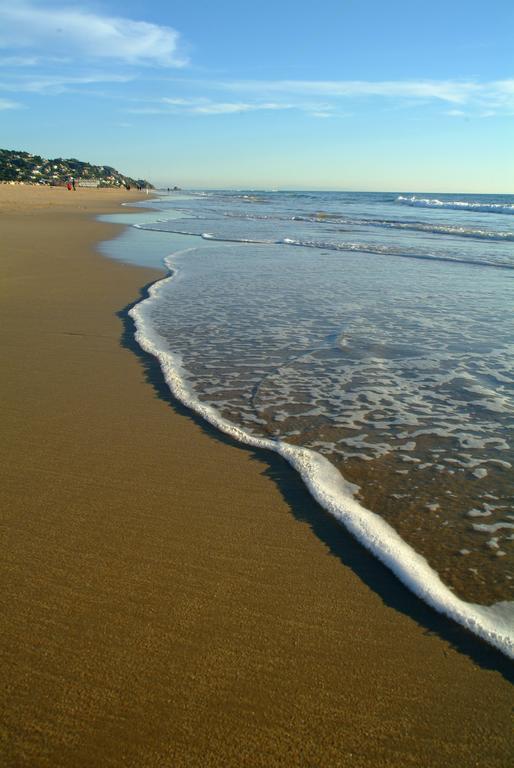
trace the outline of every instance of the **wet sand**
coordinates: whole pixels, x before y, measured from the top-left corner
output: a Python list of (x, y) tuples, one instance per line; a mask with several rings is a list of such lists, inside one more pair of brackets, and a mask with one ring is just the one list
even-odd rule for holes
[(7, 766), (86, 768), (93, 766), (180, 767), (364, 766), (511, 766), (514, 760), (513, 663), (423, 606), (315, 505), (293, 472), (278, 457), (244, 448), (218, 435), (171, 400), (156, 363), (135, 346), (126, 309), (160, 272), (111, 262), (95, 253), (94, 242), (115, 235), (119, 227), (93, 221), (92, 214), (112, 212), (137, 193), (0, 186), (0, 308), (2, 339), (0, 516), (2, 533), (0, 580), (2, 608), (0, 730), (0, 762)]

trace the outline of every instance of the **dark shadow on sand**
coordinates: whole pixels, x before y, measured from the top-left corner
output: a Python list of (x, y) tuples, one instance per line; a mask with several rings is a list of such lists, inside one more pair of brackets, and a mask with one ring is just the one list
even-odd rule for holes
[(120, 344), (135, 354), (142, 364), (147, 381), (153, 388), (156, 396), (168, 403), (177, 413), (191, 420), (207, 434), (219, 441), (245, 451), (269, 467), (264, 474), (274, 480), (295, 519), (307, 523), (313, 532), (324, 544), (331, 554), (356, 573), (360, 579), (378, 595), (386, 605), (412, 618), (429, 634), (436, 634), (458, 651), (466, 655), (482, 668), (499, 672), (509, 683), (514, 683), (514, 666), (508, 658), (454, 622), (437, 613), (413, 594), (383, 565), (360, 544), (312, 498), (299, 476), (281, 456), (270, 451), (245, 446), (217, 430), (195, 413), (180, 403), (171, 393), (156, 358), (144, 351), (135, 340), (135, 323), (128, 313), (133, 307), (148, 296), (148, 291), (152, 283), (148, 283), (140, 291), (140, 297), (117, 313), (124, 324)]

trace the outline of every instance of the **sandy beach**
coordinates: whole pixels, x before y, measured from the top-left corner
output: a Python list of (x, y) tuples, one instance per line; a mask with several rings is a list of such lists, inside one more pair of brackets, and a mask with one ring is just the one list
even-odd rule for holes
[(292, 470), (276, 456), (243, 447), (219, 435), (171, 399), (156, 362), (136, 347), (127, 310), (162, 272), (112, 262), (95, 252), (95, 243), (116, 235), (122, 228), (95, 221), (94, 215), (119, 211), (121, 202), (139, 199), (136, 192), (1, 186), (0, 191), (1, 256), (0, 260), (2, 480), (0, 486), (2, 635), (1, 640), (0, 763), (8, 767), (260, 768), (302, 766), (306, 768), (377, 767), (511, 766), (514, 760), (513, 663), (424, 606), (317, 506)]

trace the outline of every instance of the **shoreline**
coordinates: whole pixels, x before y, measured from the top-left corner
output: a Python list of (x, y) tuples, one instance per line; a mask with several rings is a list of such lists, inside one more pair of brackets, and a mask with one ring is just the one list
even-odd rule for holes
[(3, 523), (9, 545), (2, 576), (7, 631), (1, 644), (7, 683), (1, 707), (4, 729), (3, 752), (6, 764), (47, 766), (126, 765), (178, 766), (371, 765), (507, 765), (514, 748), (509, 716), (514, 700), (509, 663), (421, 604), (317, 506), (294, 473), (280, 459), (242, 446), (220, 435), (173, 401), (155, 359), (136, 349), (127, 312), (142, 286), (162, 278), (163, 272), (113, 262), (93, 251), (94, 243), (124, 228), (89, 220), (100, 200), (88, 197), (80, 213), (49, 206), (40, 198), (42, 218), (34, 216), (35, 208), (7, 213), (8, 258), (1, 268), (7, 278), (2, 307), (3, 328), (8, 327), (2, 407)]
[(163, 259), (168, 272), (149, 286), (146, 297), (131, 308), (129, 313), (135, 324), (135, 339), (142, 349), (157, 359), (173, 397), (220, 433), (233, 438), (238, 444), (276, 453), (297, 472), (307, 491), (326, 513), (330, 515), (358, 542), (376, 558), (409, 590), (432, 609), (448, 618), (510, 658), (514, 660), (514, 638), (512, 627), (514, 603), (505, 601), (489, 605), (475, 604), (456, 595), (423, 556), (412, 547), (386, 520), (369, 509), (356, 499), (350, 482), (326, 459), (315, 451), (280, 440), (274, 441), (263, 436), (254, 435), (227, 419), (213, 406), (201, 401), (189, 385), (187, 375), (175, 353), (166, 349), (163, 338), (155, 331), (146, 317), (144, 305), (156, 301), (164, 284), (172, 281), (180, 271), (171, 261), (171, 256)]

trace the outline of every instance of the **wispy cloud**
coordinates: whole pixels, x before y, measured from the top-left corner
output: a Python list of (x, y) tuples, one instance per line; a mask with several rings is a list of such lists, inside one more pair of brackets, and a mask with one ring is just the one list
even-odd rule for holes
[[(262, 111), (297, 110), (318, 119), (350, 117), (363, 102), (376, 106), (379, 101), (402, 108), (409, 107), (423, 108), (432, 105), (438, 105), (446, 109), (439, 113), (451, 117), (481, 117), (514, 113), (514, 80), (501, 80), (488, 82), (447, 80), (443, 81), (320, 81), (286, 80), (197, 80), (190, 78), (167, 78), (167, 82), (175, 82), (178, 96), (156, 98), (129, 111), (144, 114), (185, 113), (199, 115), (223, 115)], [(228, 95), (234, 98), (215, 98)], [(351, 114), (347, 111), (351, 102)]]
[(17, 102), (12, 101), (4, 99), (0, 99), (0, 111), (9, 110), (13, 110), (23, 108), (22, 105)]
[(225, 90), (259, 93), (279, 93), (339, 97), (364, 97), (368, 96), (389, 98), (432, 99), (453, 103), (464, 103), (481, 89), (479, 84), (471, 82), (447, 81), (388, 81), (338, 80), (318, 81), (296, 80), (254, 81), (235, 81), (218, 81), (217, 86)]
[(507, 107), (514, 111), (514, 79), (507, 79), (495, 81), (491, 84), (491, 91), (487, 100), (488, 106), (495, 108), (502, 108)]
[(297, 108), (294, 104), (275, 102), (245, 102), (241, 101), (233, 102), (219, 102), (213, 101), (207, 98), (170, 98), (164, 97), (160, 100), (163, 105), (171, 107), (175, 111), (185, 111), (193, 114), (204, 115), (215, 115), (232, 114), (257, 111), (276, 111)]
[(104, 83), (124, 83), (134, 80), (132, 76), (107, 73), (95, 73), (79, 76), (55, 75), (19, 75), (0, 81), (0, 91), (32, 93), (43, 95), (56, 95), (75, 90), (83, 86)]
[[(306, 97), (324, 99), (330, 102), (330, 113), (343, 101), (379, 99), (406, 104), (422, 104), (437, 103), (453, 106), (455, 110), (471, 107), (482, 111), (498, 108), (508, 112), (514, 111), (514, 79), (497, 80), (488, 82), (452, 80), (405, 80), (389, 81), (343, 80), (236, 80), (189, 81), (191, 87), (202, 88), (241, 95), (246, 102), (256, 98), (280, 100), (305, 99)], [(318, 110), (319, 114), (324, 114), (325, 110)]]
[(25, 67), (32, 67), (37, 66), (39, 61), (37, 57), (33, 56), (0, 56), (0, 67), (12, 68)]
[[(210, 116), (263, 112), (296, 111), (318, 119), (347, 117), (366, 107), (423, 108), (435, 106), (439, 114), (453, 117), (507, 115), (514, 114), (514, 79), (481, 82), (476, 79), (444, 79), (362, 80), (222, 79), (218, 77), (201, 80), (184, 77), (171, 77), (168, 68), (183, 67), (188, 63), (179, 33), (171, 27), (108, 14), (87, 7), (88, 0), (76, 0), (77, 4), (69, 5), (74, 0), (55, 0), (56, 5), (48, 7), (46, 0), (0, 0), (0, 68), (0, 92), (57, 95), (102, 83), (118, 84), (136, 80), (155, 98), (146, 99), (142, 90), (135, 87), (129, 95), (134, 99), (139, 97), (139, 103), (126, 111), (142, 114), (182, 114)], [(111, 88), (108, 95), (118, 99), (127, 98), (127, 89)], [(145, 65), (145, 79), (133, 68)]]
[(317, 116), (328, 116), (330, 108), (327, 104), (313, 104), (279, 101), (246, 100), (242, 101), (218, 101), (205, 97), (163, 97), (155, 100), (144, 100), (143, 104), (128, 108), (127, 111), (133, 114), (186, 114), (202, 116), (228, 115), (262, 111), (269, 112), (291, 110), (298, 110)]
[(9, 50), (30, 49), (31, 53), (62, 53), (94, 59), (108, 59), (130, 64), (145, 64), (168, 67), (183, 67), (188, 61), (180, 52), (180, 37), (178, 32), (171, 27), (119, 17), (103, 15), (74, 6), (62, 6), (58, 8), (43, 8), (35, 4), (18, 0), (11, 2), (0, 3), (0, 47)]

